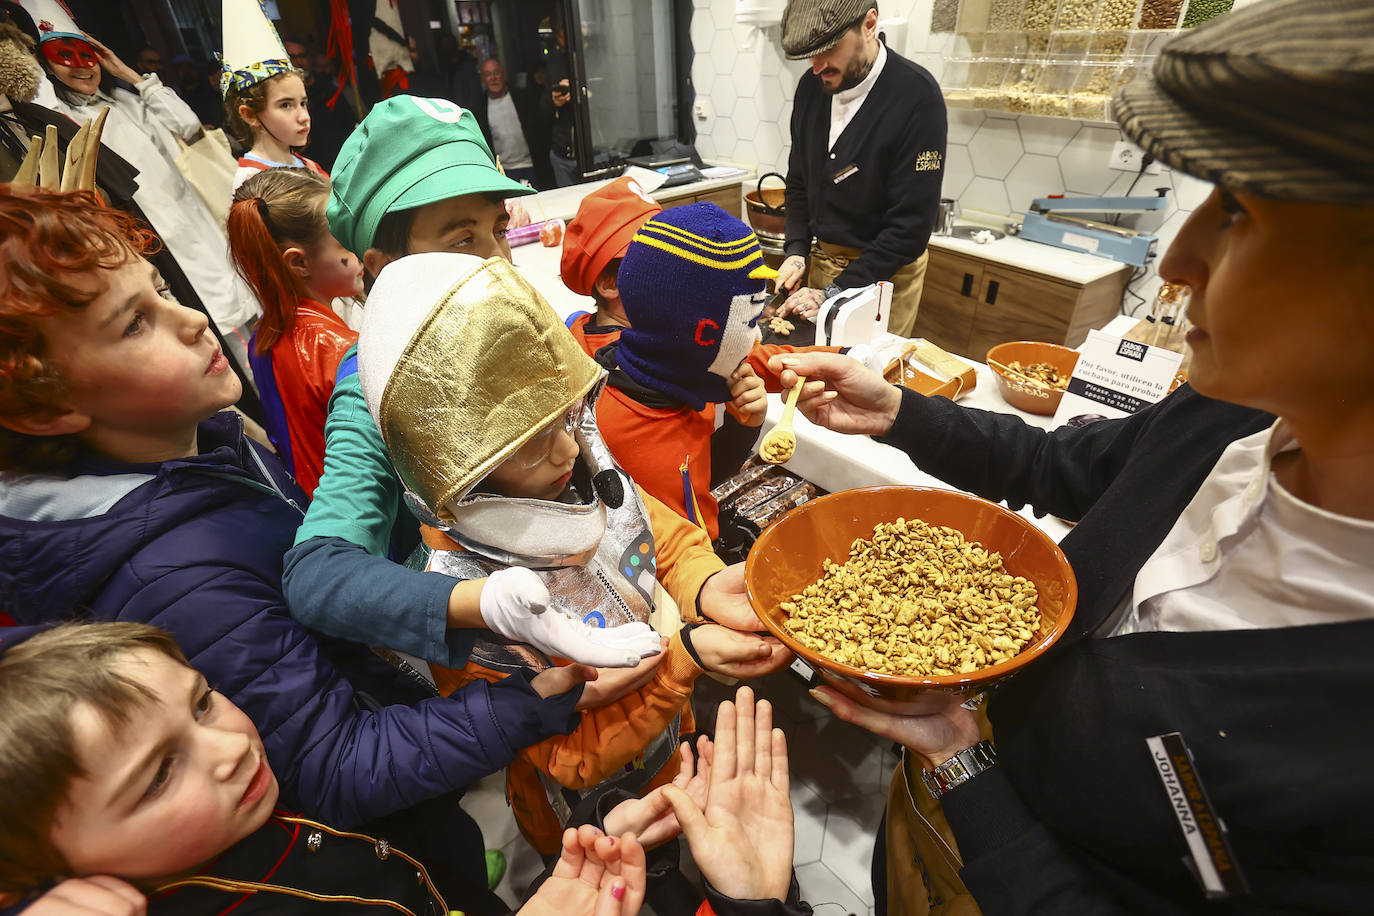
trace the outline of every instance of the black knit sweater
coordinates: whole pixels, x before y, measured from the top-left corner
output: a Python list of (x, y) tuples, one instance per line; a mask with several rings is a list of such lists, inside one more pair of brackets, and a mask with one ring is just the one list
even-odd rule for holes
[(786, 255), (808, 255), (813, 236), (829, 243), (863, 249), (863, 255), (847, 267), (835, 281), (841, 287), (857, 287), (888, 279), (924, 252), (939, 209), (946, 145), (946, 110), (939, 86), (929, 71), (889, 50), (887, 60), (865, 100), (840, 135), (833, 150), (828, 150), (831, 102), (814, 73), (806, 73), (798, 83), (791, 120), (791, 144), (786, 195)]

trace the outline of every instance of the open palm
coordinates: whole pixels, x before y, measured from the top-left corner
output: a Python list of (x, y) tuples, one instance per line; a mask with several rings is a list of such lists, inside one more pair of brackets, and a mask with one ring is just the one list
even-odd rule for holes
[(771, 705), (764, 701), (755, 706), (753, 691), (742, 686), (735, 702), (722, 702), (718, 712), (707, 802), (703, 810), (679, 787), (664, 787), (702, 875), (723, 895), (738, 899), (758, 900), (772, 898), (785, 902), (791, 881), (794, 838), (793, 814), (789, 796), (789, 773), (785, 737), (772, 727)]

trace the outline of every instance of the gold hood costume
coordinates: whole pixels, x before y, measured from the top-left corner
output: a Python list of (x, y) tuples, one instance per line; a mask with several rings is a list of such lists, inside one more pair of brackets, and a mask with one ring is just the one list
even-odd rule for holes
[[(364, 396), (417, 516), (442, 535), (421, 548), (411, 565), (463, 579), (480, 578), (515, 564), (535, 570), (550, 592), (550, 608), (602, 627), (645, 620), (670, 637), (681, 623), (674, 608), (664, 621), (661, 608), (678, 603), (695, 619), (695, 598), (706, 578), (723, 568), (702, 532), (642, 492), (611, 457), (597, 430), (594, 409), (604, 376), (543, 299), (508, 261), (451, 254), (420, 254), (400, 259), (383, 269), (370, 295), (359, 342), (359, 376)], [(699, 669), (675, 638), (654, 682), (607, 707), (583, 711), (586, 728), (526, 750), (510, 771), (511, 798), (523, 830), (540, 851), (556, 849), (558, 824), (586, 790), (612, 783), (635, 793), (672, 777), (680, 727), (691, 728), (686, 702)], [(480, 490), (482, 479), (583, 397), (589, 402), (575, 436), (581, 451), (568, 489), (560, 501), (504, 497)], [(532, 647), (487, 634), (477, 640), (468, 669), (455, 673), (460, 680), (542, 670), (555, 663)], [(442, 681), (455, 672), (436, 672)]]

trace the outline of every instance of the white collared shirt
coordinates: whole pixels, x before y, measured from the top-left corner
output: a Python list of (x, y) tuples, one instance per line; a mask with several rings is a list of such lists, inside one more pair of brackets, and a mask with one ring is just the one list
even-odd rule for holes
[(1299, 446), (1281, 419), (1270, 428), (1230, 444), (1162, 544), (1138, 572), (1127, 611), (1112, 635), (1158, 631), (1193, 631), (1285, 627), (1374, 618), (1374, 522), (1338, 515), (1297, 499), (1280, 484), (1271, 469), (1274, 456)]
[(836, 93), (831, 100), (831, 115), (829, 136), (827, 150), (833, 149), (840, 135), (863, 104), (882, 70), (887, 58), (886, 46), (880, 40), (878, 54), (872, 67), (864, 79), (856, 87)]

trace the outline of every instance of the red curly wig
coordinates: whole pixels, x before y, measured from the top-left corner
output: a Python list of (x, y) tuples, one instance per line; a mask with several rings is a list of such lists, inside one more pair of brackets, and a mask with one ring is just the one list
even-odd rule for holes
[[(44, 358), (48, 347), (37, 319), (88, 305), (94, 295), (67, 282), (73, 275), (115, 269), (135, 258), (155, 253), (161, 245), (152, 230), (126, 213), (108, 207), (92, 191), (58, 192), (33, 189), (18, 191), (0, 184), (0, 418), (36, 417), (51, 418), (61, 402), (61, 377)], [(77, 443), (74, 436), (31, 436), (0, 427), (0, 469), (28, 471), (52, 470), (69, 462)]]

